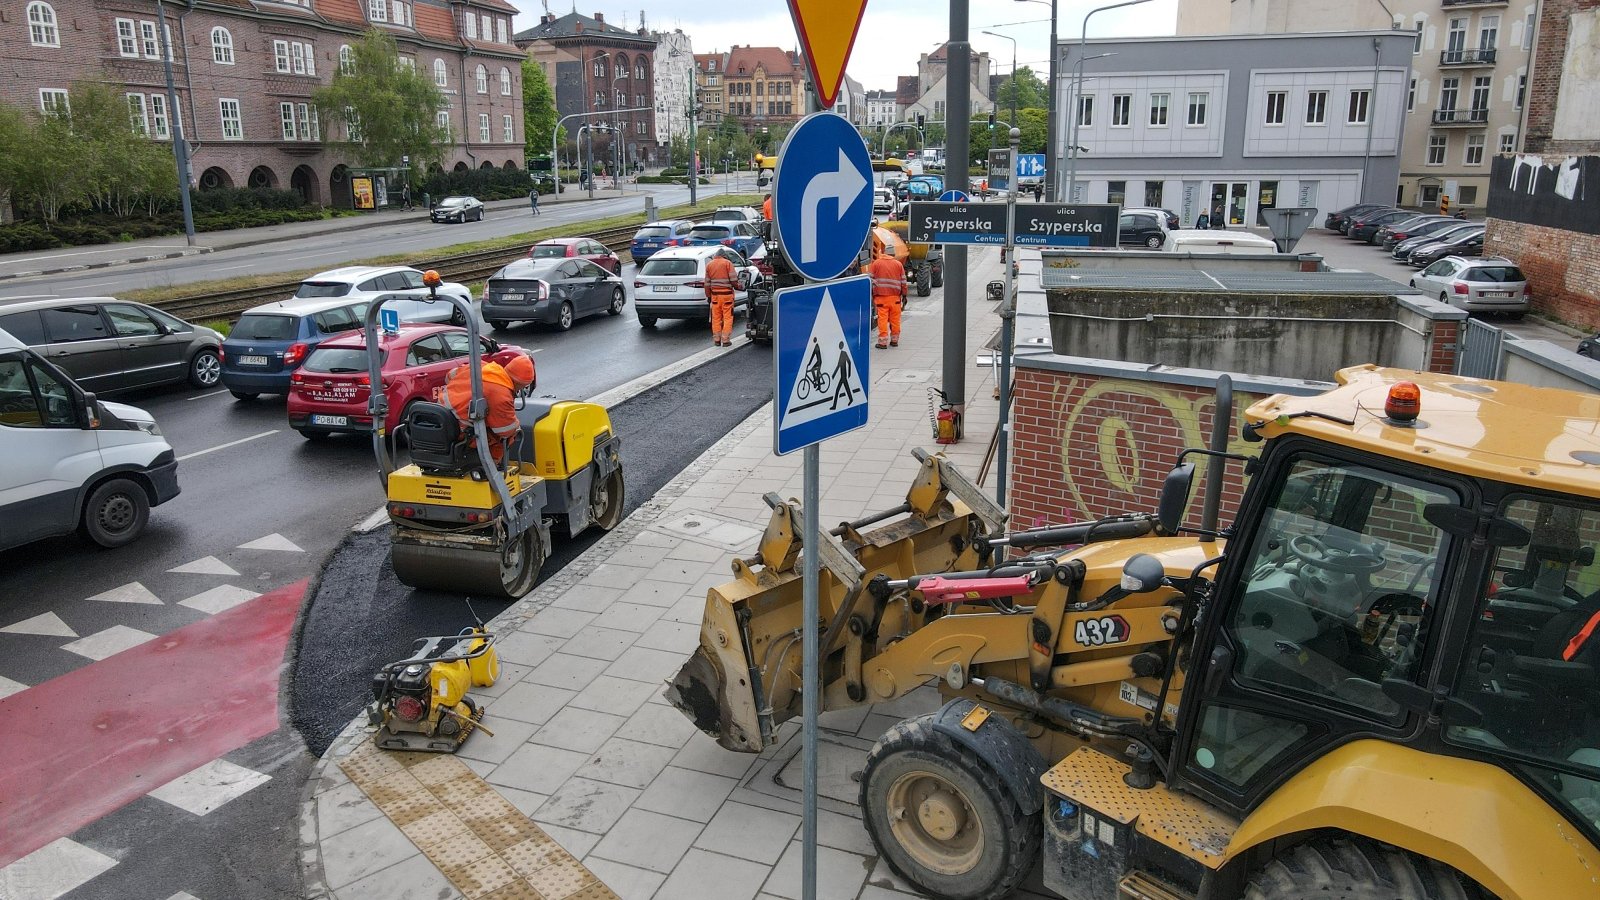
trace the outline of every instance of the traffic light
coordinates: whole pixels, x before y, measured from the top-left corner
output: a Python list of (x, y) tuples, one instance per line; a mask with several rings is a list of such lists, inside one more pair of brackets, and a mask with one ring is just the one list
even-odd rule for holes
[(1439, 210), (1440, 214), (1448, 214), (1450, 205), (1450, 200), (1449, 196), (1445, 194), (1441, 194), (1439, 200)]
[(993, 112), (988, 113), (987, 126), (989, 130), (993, 130), (996, 125), (996, 114)]

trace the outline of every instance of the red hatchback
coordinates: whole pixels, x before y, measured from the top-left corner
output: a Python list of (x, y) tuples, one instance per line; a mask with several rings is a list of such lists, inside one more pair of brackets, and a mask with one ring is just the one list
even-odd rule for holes
[[(367, 407), (370, 394), (369, 360), (364, 333), (356, 330), (325, 341), (315, 348), (292, 376), (287, 401), (289, 425), (308, 439), (319, 439), (334, 433), (371, 433), (373, 423)], [(408, 405), (418, 400), (435, 401), (448, 373), (467, 358), (470, 338), (466, 330), (457, 326), (403, 323), (398, 334), (380, 336), (381, 368), (389, 409), (386, 426), (391, 432), (402, 419)], [(480, 337), (484, 358), (504, 363), (519, 353), (533, 359), (527, 351)]]
[(621, 263), (619, 258), (598, 241), (590, 238), (554, 238), (539, 242), (530, 249), (528, 257), (532, 259), (571, 258), (585, 259), (613, 274), (620, 274)]

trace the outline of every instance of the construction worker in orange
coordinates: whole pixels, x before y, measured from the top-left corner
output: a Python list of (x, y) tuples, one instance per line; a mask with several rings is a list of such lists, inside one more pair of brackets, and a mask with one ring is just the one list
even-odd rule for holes
[[(485, 419), (491, 456), (497, 463), (501, 461), (505, 446), (513, 441), (521, 427), (515, 410), (515, 396), (534, 383), (535, 371), (532, 361), (525, 355), (518, 353), (503, 364), (491, 361), (482, 361), (483, 388), (488, 407)], [(453, 408), (464, 429), (469, 426), (469, 407), (471, 400), (471, 382), (467, 363), (450, 370), (444, 386), (444, 402)]]
[(763, 218), (768, 221), (773, 220), (773, 202), (772, 195), (769, 193), (765, 195), (762, 208), (763, 214)]
[(711, 309), (711, 324), (714, 346), (730, 346), (737, 277), (734, 267), (730, 260), (720, 254), (711, 258), (706, 265), (706, 290)]
[(894, 255), (886, 253), (876, 253), (868, 268), (878, 327), (877, 349), (884, 349), (891, 346), (898, 346), (901, 329), (901, 311), (907, 290), (904, 266)]

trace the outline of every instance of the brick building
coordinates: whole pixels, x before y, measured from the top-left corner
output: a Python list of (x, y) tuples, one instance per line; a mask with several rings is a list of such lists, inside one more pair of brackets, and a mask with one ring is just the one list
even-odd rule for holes
[(545, 12), (537, 25), (514, 35), (514, 43), (543, 68), (555, 92), (557, 110), (561, 117), (576, 117), (565, 123), (568, 152), (576, 151), (579, 129), (585, 124), (605, 123), (614, 129), (609, 133), (593, 133), (593, 152), (596, 163), (620, 164), (630, 170), (636, 163), (650, 166), (666, 161), (666, 148), (658, 145), (656, 134), (656, 38), (643, 26), (635, 32), (606, 23), (603, 12), (587, 17), (575, 12), (560, 16)]
[(726, 70), (727, 54), (719, 52), (694, 54), (696, 85), (696, 106), (698, 110), (698, 121), (702, 123), (716, 123), (727, 113), (726, 98), (726, 87), (723, 79)]
[[(166, 27), (170, 39), (179, 118), (192, 149), (192, 173), (200, 188), (247, 185), (292, 188), (314, 203), (350, 207), (349, 158), (326, 140), (345, 136), (325, 134), (310, 99), (315, 88), (330, 83), (340, 62), (369, 27), (393, 34), (405, 63), (432, 73), (450, 103), (438, 116), (449, 123), (453, 142), (444, 153), (444, 167), (520, 167), (524, 160), (520, 55), (509, 41), (510, 18), (517, 10), (504, 0), (300, 0), (294, 3), (247, 0), (194, 0), (190, 5), (168, 4)], [(170, 140), (173, 116), (165, 93), (156, 4), (151, 0), (29, 0), (0, 18), (0, 56), (9, 77), (0, 81), (0, 101), (37, 109), (66, 102), (73, 82), (107, 80), (125, 86), (134, 123), (156, 140)]]
[(757, 131), (763, 126), (792, 123), (805, 114), (806, 77), (803, 64), (797, 53), (776, 47), (736, 46), (727, 53), (723, 74), (724, 114), (735, 119), (748, 131)]
[(1600, 78), (1595, 75), (1594, 61), (1600, 58), (1600, 0), (1544, 0), (1539, 16), (1536, 46), (1529, 85), (1522, 154), (1494, 159), (1489, 200), (1485, 253), (1499, 253), (1517, 260), (1530, 279), (1535, 309), (1574, 324), (1600, 328), (1600, 114)]

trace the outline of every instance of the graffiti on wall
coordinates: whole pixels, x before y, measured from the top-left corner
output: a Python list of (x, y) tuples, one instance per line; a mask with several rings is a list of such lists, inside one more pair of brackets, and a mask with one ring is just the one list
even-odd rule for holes
[(1600, 234), (1600, 156), (1545, 157), (1529, 154), (1493, 159), (1488, 212), (1489, 217), (1545, 227), (1590, 234)]

